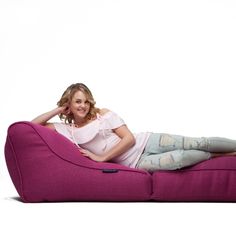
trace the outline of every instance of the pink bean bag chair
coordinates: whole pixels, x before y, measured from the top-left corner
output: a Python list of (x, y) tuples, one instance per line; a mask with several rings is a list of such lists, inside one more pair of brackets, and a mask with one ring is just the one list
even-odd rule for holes
[(99, 163), (91, 160), (81, 155), (77, 147), (62, 135), (45, 127), (29, 122), (16, 122), (9, 127), (5, 147), (5, 153), (6, 163), (13, 183), (23, 202), (41, 202), (72, 201), (229, 201), (231, 202), (236, 201), (236, 157), (231, 156), (225, 157), (218, 157), (198, 164), (193, 166), (173, 171), (157, 171), (152, 174), (145, 171), (127, 167), (114, 163)]

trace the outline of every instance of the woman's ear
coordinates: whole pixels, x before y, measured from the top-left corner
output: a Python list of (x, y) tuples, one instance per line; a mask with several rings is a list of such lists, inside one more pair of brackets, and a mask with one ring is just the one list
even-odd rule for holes
[(62, 106), (65, 108), (63, 109), (62, 114), (67, 115), (69, 115), (71, 112), (70, 107), (69, 109), (69, 105), (68, 107), (66, 104)]
[(71, 114), (72, 116), (72, 113), (69, 107), (67, 113), (69, 116)]
[(65, 111), (65, 114), (68, 115), (72, 114), (70, 108), (68, 106)]

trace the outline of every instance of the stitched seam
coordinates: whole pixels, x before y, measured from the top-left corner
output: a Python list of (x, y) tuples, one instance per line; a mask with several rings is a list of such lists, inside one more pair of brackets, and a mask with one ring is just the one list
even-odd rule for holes
[[(190, 170), (182, 170), (180, 169), (175, 171), (178, 172), (187, 172), (202, 171), (220, 171), (218, 170), (223, 171), (230, 171), (228, 170), (232, 171), (236, 171), (236, 169), (225, 169), (219, 168), (216, 168), (212, 169), (204, 169)], [(173, 171), (172, 169), (171, 171)]]
[(10, 136), (10, 134), (8, 134), (8, 138), (10, 145), (12, 149), (14, 161), (15, 161), (16, 167), (17, 168), (20, 182), (20, 187), (19, 192), (20, 190), (20, 195), (22, 195), (23, 200), (27, 202), (28, 202), (25, 196), (24, 191), (24, 187), (22, 174), (19, 163), (18, 162), (18, 158), (16, 153), (15, 150), (12, 140)]

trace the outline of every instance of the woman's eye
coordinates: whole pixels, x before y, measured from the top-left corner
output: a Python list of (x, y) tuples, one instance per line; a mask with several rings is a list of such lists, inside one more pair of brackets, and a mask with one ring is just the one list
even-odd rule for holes
[[(82, 102), (83, 101), (77, 100), (76, 102), (77, 104), (81, 104)], [(90, 104), (89, 101), (85, 101), (84, 103), (87, 105)]]

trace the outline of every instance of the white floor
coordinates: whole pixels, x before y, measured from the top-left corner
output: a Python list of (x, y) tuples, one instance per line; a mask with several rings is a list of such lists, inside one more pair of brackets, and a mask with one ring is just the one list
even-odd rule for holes
[(180, 236), (189, 235), (193, 236), (206, 235), (235, 235), (236, 231), (235, 226), (235, 221), (236, 203), (159, 203), (155, 202), (113, 203), (82, 202), (70, 203), (41, 203), (27, 204), (21, 202), (9, 178), (1, 178), (0, 203), (0, 235), (8, 236), (17, 235), (31, 236), (54, 235), (80, 235), (81, 232), (83, 236), (90, 235), (102, 236), (109, 235), (115, 236), (128, 235), (182, 235)]

